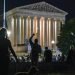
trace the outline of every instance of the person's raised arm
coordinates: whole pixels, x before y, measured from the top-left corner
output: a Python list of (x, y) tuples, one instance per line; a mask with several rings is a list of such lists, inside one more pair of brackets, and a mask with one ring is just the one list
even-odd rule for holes
[(33, 35), (29, 38), (30, 45), (32, 46), (33, 44), (32, 39), (35, 34), (31, 34)]
[(18, 63), (18, 60), (16, 55), (11, 45), (10, 39), (9, 41), (9, 49), (15, 58)]

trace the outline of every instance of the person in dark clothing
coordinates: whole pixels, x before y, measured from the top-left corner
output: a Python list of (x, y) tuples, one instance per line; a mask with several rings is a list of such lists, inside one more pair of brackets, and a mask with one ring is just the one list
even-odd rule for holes
[(61, 63), (64, 63), (65, 61), (65, 56), (62, 52), (61, 61)]
[(34, 66), (30, 67), (31, 68), (27, 71), (29, 72), (18, 72), (14, 75), (39, 75), (39, 69), (38, 71), (37, 67)]
[(10, 50), (11, 52), (17, 61), (17, 56), (16, 56), (14, 51), (11, 45), (11, 43), (9, 39), (7, 37), (7, 33), (5, 28), (2, 28), (0, 31), (0, 75), (8, 75), (8, 70), (10, 58), (9, 56), (10, 54), (9, 55)]
[(45, 62), (51, 62), (52, 60), (52, 51), (47, 48), (49, 47), (45, 47), (44, 58), (45, 58)]
[(75, 65), (75, 48), (73, 47), (69, 50), (67, 58), (67, 63), (70, 64)]
[(39, 53), (41, 53), (41, 47), (38, 43), (38, 39), (35, 39), (33, 44), (32, 39), (35, 34), (32, 34), (32, 35), (29, 40), (32, 50), (31, 51), (31, 59), (32, 65), (37, 65), (38, 61)]

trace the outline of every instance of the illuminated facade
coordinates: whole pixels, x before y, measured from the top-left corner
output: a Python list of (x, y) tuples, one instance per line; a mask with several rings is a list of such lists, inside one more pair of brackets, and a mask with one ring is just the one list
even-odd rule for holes
[[(20, 51), (18, 50), (23, 50), (24, 48), (25, 39), (30, 39), (28, 38), (32, 35), (31, 34), (35, 33), (35, 37), (33, 38), (38, 38), (39, 42), (39, 43), (42, 47), (43, 49), (46, 45), (47, 46), (50, 48), (54, 48), (55, 50), (57, 41), (57, 36), (58, 36), (60, 32), (61, 24), (64, 24), (65, 20), (65, 16), (68, 14), (66, 12), (55, 7), (45, 2), (38, 2), (40, 3), (36, 3), (28, 5), (15, 8), (11, 10), (6, 13), (7, 24), (8, 26), (8, 30), (11, 31), (11, 35), (10, 33), (11, 36), (9, 37), (15, 50)], [(54, 41), (54, 43), (51, 42)]]

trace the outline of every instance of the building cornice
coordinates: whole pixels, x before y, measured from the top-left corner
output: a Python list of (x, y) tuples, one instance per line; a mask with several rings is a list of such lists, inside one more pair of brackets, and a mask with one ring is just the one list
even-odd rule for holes
[(21, 10), (16, 9), (14, 10), (9, 11), (5, 14), (8, 16), (12, 15), (25, 16), (36, 16), (41, 17), (39, 16), (48, 17), (60, 19), (65, 19), (65, 17), (66, 15), (60, 13), (56, 13), (52, 12), (54, 13), (50, 12), (44, 12), (32, 10), (25, 10), (21, 9)]

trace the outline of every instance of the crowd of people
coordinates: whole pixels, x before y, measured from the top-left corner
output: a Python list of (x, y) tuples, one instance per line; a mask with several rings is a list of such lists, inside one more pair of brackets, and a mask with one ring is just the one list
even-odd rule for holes
[[(17, 57), (11, 45), (11, 43), (7, 35), (7, 30), (4, 28), (3, 27), (0, 31), (0, 74), (4, 75), (8, 75), (8, 67), (10, 60), (10, 53), (12, 53), (18, 63), (18, 61)], [(42, 49), (41, 47), (38, 43), (38, 39), (35, 39), (34, 42), (32, 40), (35, 35), (36, 34), (32, 34), (30, 38), (29, 37), (29, 42), (31, 46), (31, 50), (30, 57), (32, 65), (32, 66), (36, 66), (36, 68), (38, 64), (38, 60), (40, 53), (41, 55)], [(68, 54), (66, 62), (68, 63), (75, 64), (75, 48), (74, 47), (72, 48), (71, 49)], [(48, 50), (48, 47), (45, 47), (44, 56), (45, 63), (46, 62), (52, 62), (52, 52), (49, 48)], [(59, 55), (58, 58), (59, 56), (59, 61), (64, 61), (65, 58), (63, 54), (61, 58), (60, 57)]]

